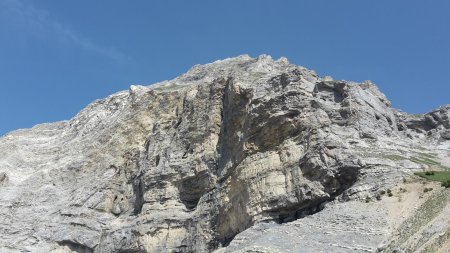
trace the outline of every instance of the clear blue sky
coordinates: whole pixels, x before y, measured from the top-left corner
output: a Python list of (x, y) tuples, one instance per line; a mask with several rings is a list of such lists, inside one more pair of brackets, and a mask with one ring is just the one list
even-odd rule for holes
[(426, 112), (442, 104), (450, 103), (450, 0), (421, 1), (415, 0), (349, 0), (337, 1), (285, 0), (281, 1), (247, 0), (213, 1), (209, 0), (149, 1), (87, 0), (67, 1), (45, 0), (0, 0), (0, 135), (18, 128), (27, 128), (39, 123), (69, 119), (93, 100), (127, 88), (132, 84), (148, 85), (158, 81), (174, 78), (194, 65), (243, 54), (254, 56), (265, 53), (275, 57), (286, 56), (292, 62), (315, 70), (321, 75), (330, 75), (337, 79), (361, 81), (370, 79), (376, 83), (397, 108), (413, 113)]

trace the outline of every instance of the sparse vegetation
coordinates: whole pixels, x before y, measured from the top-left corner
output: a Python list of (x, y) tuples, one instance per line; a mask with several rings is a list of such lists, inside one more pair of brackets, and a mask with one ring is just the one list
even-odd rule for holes
[(379, 195), (383, 195), (387, 193), (386, 192), (385, 190), (381, 190), (379, 193), (381, 194)]
[(380, 157), (394, 161), (409, 160), (416, 163), (426, 165), (432, 167), (436, 167), (444, 169), (450, 169), (442, 165), (439, 161), (439, 159), (437, 155), (433, 153), (417, 152), (415, 152), (415, 156), (410, 157), (405, 155), (399, 154), (380, 154)]
[(446, 188), (450, 188), (450, 180), (448, 180), (446, 181), (441, 183), (442, 186)]
[(410, 160), (414, 162), (431, 166), (441, 166), (441, 163), (438, 162), (430, 158), (421, 156), (423, 157), (411, 157)]
[(433, 190), (433, 188), (424, 188), (423, 192), (425, 193)]
[(397, 245), (401, 245), (407, 240), (422, 227), (426, 225), (430, 221), (437, 216), (448, 203), (450, 196), (449, 191), (444, 190), (438, 191), (432, 195), (420, 206), (413, 216), (405, 220), (398, 229), (399, 234), (399, 238), (394, 242)]
[(389, 189), (387, 189), (386, 193), (387, 191), (387, 195), (388, 197), (392, 197), (393, 195), (392, 191)]
[(388, 154), (386, 155), (382, 155), (383, 158), (395, 161), (398, 161), (407, 160), (408, 158), (404, 156), (393, 154)]
[(450, 171), (429, 171), (425, 172), (418, 172), (414, 174), (428, 180), (434, 181), (441, 182), (443, 187), (449, 188), (450, 186)]
[(418, 154), (422, 157), (426, 157), (432, 159), (436, 159), (437, 157), (437, 155), (433, 153), (427, 153), (421, 152), (417, 152), (417, 154)]

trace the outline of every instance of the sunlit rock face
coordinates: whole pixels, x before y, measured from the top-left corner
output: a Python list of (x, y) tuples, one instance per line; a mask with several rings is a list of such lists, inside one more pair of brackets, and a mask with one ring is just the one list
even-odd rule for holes
[[(265, 55), (256, 58), (241, 56), (194, 67), (178, 78), (149, 86), (132, 86), (127, 90), (94, 102), (69, 121), (39, 125), (31, 129), (12, 132), (0, 138), (0, 252), (213, 252), (282, 252), (291, 249), (302, 249), (306, 252), (351, 252), (383, 250), (395, 228), (389, 227), (389, 217), (365, 201), (376, 197), (379, 192), (402, 182), (414, 172), (428, 167), (413, 157), (425, 153), (440, 157), (448, 156), (450, 133), (450, 106), (444, 107), (425, 115), (409, 115), (391, 108), (389, 100), (370, 82), (358, 83), (322, 78), (310, 70), (291, 64), (284, 57), (276, 61)], [(259, 240), (264, 230), (273, 231), (263, 240)], [(355, 226), (361, 227), (359, 233), (350, 231)], [(283, 234), (293, 239), (282, 241)], [(324, 230), (332, 234), (324, 237)]]

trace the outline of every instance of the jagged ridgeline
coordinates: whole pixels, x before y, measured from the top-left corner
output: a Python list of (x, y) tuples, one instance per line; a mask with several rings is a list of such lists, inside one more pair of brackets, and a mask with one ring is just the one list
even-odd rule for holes
[(137, 86), (94, 102), (69, 121), (38, 125), (31, 129), (14, 131), (0, 138), (0, 252), (306, 252), (366, 252), (402, 250), (406, 252), (429, 252), (449, 249), (449, 191), (437, 183), (425, 181), (412, 173), (428, 170), (446, 171), (450, 161), (450, 105), (424, 115), (411, 115), (392, 108), (387, 99), (372, 82), (357, 83), (320, 77), (313, 71), (291, 64), (284, 57), (276, 61), (264, 55), (257, 58), (241, 56), (194, 67), (178, 78), (149, 86)]

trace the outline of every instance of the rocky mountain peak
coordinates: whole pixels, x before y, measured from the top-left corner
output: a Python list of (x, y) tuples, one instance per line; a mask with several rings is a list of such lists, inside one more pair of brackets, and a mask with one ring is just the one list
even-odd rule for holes
[[(412, 195), (402, 195), (411, 202), (393, 202), (380, 196), (380, 192), (395, 189), (414, 189), (413, 173), (430, 169), (443, 170), (450, 166), (450, 106), (445, 106), (424, 115), (410, 115), (394, 109), (384, 94), (370, 81), (358, 83), (318, 76), (315, 72), (289, 63), (285, 57), (275, 60), (265, 54), (256, 58), (243, 55), (203, 65), (196, 65), (180, 77), (149, 86), (132, 85), (130, 89), (93, 102), (72, 119), (9, 133), (0, 139), (0, 212), (0, 251), (14, 252), (286, 252), (295, 248), (308, 252), (352, 252), (401, 249), (415, 250), (421, 248), (411, 238), (418, 238), (431, 247), (441, 241), (435, 235), (448, 233), (448, 193), (443, 188), (416, 200)], [(414, 210), (409, 203), (425, 204), (427, 200), (437, 204), (433, 216), (445, 218), (410, 225), (408, 219), (416, 220), (421, 214), (410, 211), (398, 216), (397, 209)]]
[[(242, 55), (237, 57), (220, 60), (204, 65), (196, 65), (194, 66), (184, 74), (177, 78), (154, 85), (154, 87), (165, 86), (183, 86), (207, 82), (211, 82), (219, 76), (232, 76), (251, 79), (260, 77), (264, 74), (271, 75), (275, 75), (284, 71), (287, 71), (291, 68), (300, 68), (296, 66), (289, 64), (288, 60), (283, 57), (277, 60), (273, 60), (271, 56), (266, 55), (262, 55), (256, 58), (253, 58), (247, 55)], [(303, 67), (299, 69), (305, 70)]]

